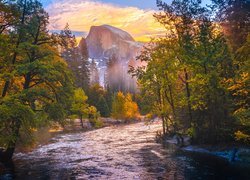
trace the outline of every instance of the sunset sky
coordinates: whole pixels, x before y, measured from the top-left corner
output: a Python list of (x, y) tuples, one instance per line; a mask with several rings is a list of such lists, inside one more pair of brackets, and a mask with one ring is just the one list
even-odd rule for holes
[[(153, 14), (157, 12), (156, 0), (40, 0), (44, 5), (50, 16), (50, 30), (62, 30), (67, 22), (71, 29), (76, 35), (78, 37), (86, 36), (89, 30), (92, 25), (99, 25), (108, 24), (122, 29), (130, 33), (136, 40), (141, 41), (148, 41), (152, 37), (164, 34), (164, 28), (154, 19)], [(165, 2), (171, 2), (171, 0), (165, 0)]]

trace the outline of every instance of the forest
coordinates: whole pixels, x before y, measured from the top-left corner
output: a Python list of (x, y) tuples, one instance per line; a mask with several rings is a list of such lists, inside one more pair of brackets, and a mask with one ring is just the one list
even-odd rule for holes
[(156, 4), (159, 10), (154, 15), (155, 19), (165, 28), (165, 35), (153, 38), (150, 42), (145, 43), (141, 52), (136, 58), (143, 65), (139, 66), (130, 65), (128, 73), (137, 80), (136, 90), (123, 88), (125, 79), (113, 75), (118, 59), (115, 55), (108, 59), (105, 86), (101, 86), (97, 67), (94, 59), (90, 60), (86, 42), (84, 37), (79, 43), (70, 29), (70, 25), (66, 23), (64, 29), (59, 32), (52, 32), (48, 30), (49, 16), (39, 1), (35, 0), (0, 0), (0, 158), (0, 162), (6, 162), (12, 159), (17, 142), (22, 138), (31, 136), (34, 130), (57, 123), (63, 126), (68, 123), (68, 119), (80, 119), (82, 123), (86, 118), (97, 128), (103, 127), (101, 117), (121, 119), (127, 122), (143, 118), (150, 119), (157, 117), (161, 119), (162, 128), (161, 137), (166, 137), (175, 135), (191, 137), (192, 144), (220, 144), (235, 143), (248, 146), (250, 142), (250, 114), (249, 105), (250, 101), (249, 92), (250, 53), (249, 14), (250, 4), (248, 0), (212, 0), (210, 5), (204, 6), (200, 0), (173, 0), (171, 4), (158, 0)]
[(146, 100), (145, 104), (150, 105), (150, 109), (162, 119), (163, 134), (169, 134), (174, 133), (187, 134), (192, 137), (192, 141), (199, 144), (210, 143), (223, 143), (238, 140), (244, 143), (249, 143), (250, 118), (249, 113), (249, 40), (249, 2), (243, 0), (235, 1), (218, 1), (214, 0), (211, 5), (207, 7), (203, 7), (200, 1), (173, 1), (171, 5), (167, 4), (162, 1), (157, 1), (157, 5), (162, 12), (154, 15), (157, 20), (167, 29), (166, 37), (153, 39), (151, 43), (145, 47), (138, 59), (147, 63), (147, 66), (137, 68), (131, 67), (130, 72), (137, 77), (140, 85), (142, 99)]

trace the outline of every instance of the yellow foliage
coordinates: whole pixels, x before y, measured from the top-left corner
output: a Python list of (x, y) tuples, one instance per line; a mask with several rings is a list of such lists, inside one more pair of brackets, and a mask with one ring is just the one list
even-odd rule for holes
[(137, 118), (139, 114), (139, 109), (137, 103), (132, 100), (132, 95), (128, 93), (126, 96), (121, 92), (118, 92), (115, 96), (112, 105), (112, 117), (116, 119), (130, 119)]
[(88, 114), (92, 115), (96, 115), (98, 112), (96, 108), (97, 107), (91, 106), (89, 107), (88, 108)]
[(138, 116), (139, 112), (137, 103), (133, 102), (131, 94), (127, 94), (124, 106), (125, 114), (125, 118), (128, 119), (136, 118)]
[(250, 142), (250, 135), (248, 135), (240, 131), (236, 131), (238, 132), (235, 132), (235, 139), (238, 141)]

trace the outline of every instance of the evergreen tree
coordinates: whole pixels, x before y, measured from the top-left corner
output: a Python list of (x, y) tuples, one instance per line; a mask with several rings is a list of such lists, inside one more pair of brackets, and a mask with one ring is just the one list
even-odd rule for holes
[(88, 52), (87, 45), (85, 39), (82, 39), (79, 44), (79, 46), (77, 46), (76, 39), (69, 28), (69, 27), (68, 23), (65, 28), (61, 32), (59, 36), (60, 38), (60, 42), (61, 54), (62, 56), (67, 62), (74, 75), (75, 79), (75, 83), (78, 88), (82, 88), (86, 91), (88, 91), (90, 78), (90, 74), (88, 66), (89, 66), (88, 59)]
[(100, 96), (104, 96), (105, 94), (105, 90), (104, 92), (103, 86), (102, 88), (99, 84), (95, 84), (89, 88), (88, 97), (89, 97), (88, 99), (88, 103), (92, 106), (97, 106), (97, 102), (99, 101)]
[(250, 1), (248, 0), (212, 0), (215, 10), (216, 10), (217, 20), (219, 22), (223, 29), (225, 34), (229, 40), (230, 44), (232, 47), (234, 52), (236, 52), (238, 48), (239, 48), (244, 45), (246, 41), (248, 33), (249, 33), (250, 22), (249, 18), (250, 18), (249, 8), (250, 10)]
[(62, 58), (64, 58), (67, 62), (69, 67), (72, 71), (74, 76), (75, 82), (76, 87), (81, 88), (83, 88), (83, 80), (84, 80), (82, 76), (83, 75), (82, 70), (81, 55), (80, 57), (79, 49), (78, 49), (75, 36), (73, 35), (70, 29), (68, 24), (66, 24), (65, 28), (61, 31), (59, 36), (61, 53)]
[(101, 116), (104, 117), (109, 117), (110, 115), (110, 111), (111, 109), (108, 103), (108, 92), (104, 90), (104, 88), (97, 84), (95, 84), (89, 88), (88, 98), (88, 102), (91, 106), (95, 106), (100, 113)]
[(79, 44), (79, 49), (81, 57), (80, 62), (81, 69), (80, 71), (80, 75), (77, 80), (79, 80), (81, 84), (81, 87), (86, 91), (88, 90), (90, 83), (90, 79), (89, 62), (89, 57), (87, 45), (86, 41), (83, 37)]
[(96, 107), (100, 113), (102, 117), (109, 117), (110, 115), (110, 110), (107, 103), (106, 98), (105, 100), (104, 96), (101, 95), (99, 98), (98, 102)]
[(118, 59), (114, 53), (108, 61), (107, 66), (107, 70), (106, 75), (107, 73), (106, 80), (106, 87), (108, 87), (111, 92), (115, 93), (120, 91), (125, 92), (126, 92), (125, 85), (126, 84), (124, 80), (124, 70), (121, 63)]
[(94, 59), (93, 58), (89, 66), (90, 74), (90, 84), (93, 85), (98, 84), (99, 86), (100, 82), (99, 77), (99, 73), (96, 63)]
[(18, 21), (18, 14), (19, 12), (17, 8), (19, 7), (14, 4), (8, 3), (8, 2), (4, 0), (0, 0), (0, 30), (0, 34), (5, 33), (6, 33), (10, 30), (9, 28), (14, 26)]
[(111, 114), (112, 104), (112, 102), (114, 94), (110, 89), (109, 87), (110, 86), (106, 87), (106, 92), (105, 97), (109, 110), (109, 114)]

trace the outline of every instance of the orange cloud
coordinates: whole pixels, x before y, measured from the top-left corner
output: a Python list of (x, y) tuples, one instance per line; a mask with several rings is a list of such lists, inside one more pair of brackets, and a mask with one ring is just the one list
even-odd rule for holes
[(87, 0), (67, 0), (62, 1), (56, 1), (52, 4), (48, 6), (46, 10), (50, 13), (50, 30), (58, 30), (63, 29), (66, 23), (69, 23), (70, 27), (72, 31), (83, 31), (88, 32), (91, 26), (94, 25), (98, 26), (99, 25), (108, 24), (122, 29), (130, 33), (136, 40), (141, 41), (148, 41), (152, 37), (163, 35), (165, 31), (164, 27), (159, 24), (154, 18), (153, 15), (156, 11), (152, 10), (144, 10), (134, 7), (121, 7), (110, 4)]

